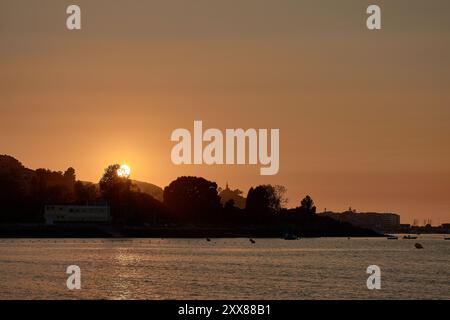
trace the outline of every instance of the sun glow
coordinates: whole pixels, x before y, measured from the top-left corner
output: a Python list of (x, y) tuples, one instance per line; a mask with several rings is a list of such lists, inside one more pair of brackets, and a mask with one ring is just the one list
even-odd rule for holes
[(129, 166), (123, 163), (117, 171), (117, 175), (120, 177), (124, 177), (128, 178), (130, 176), (131, 170)]

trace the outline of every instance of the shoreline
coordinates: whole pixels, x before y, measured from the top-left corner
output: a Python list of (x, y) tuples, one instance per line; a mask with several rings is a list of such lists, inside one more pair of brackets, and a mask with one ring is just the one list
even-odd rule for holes
[[(0, 238), (283, 238), (284, 231), (280, 228), (260, 227), (188, 227), (184, 226), (170, 227), (140, 227), (124, 226), (102, 225), (49, 225), (40, 224), (36, 225), (0, 225)], [(386, 235), (377, 233), (370, 230), (361, 229), (350, 232), (344, 232), (341, 230), (299, 230), (296, 234), (301, 238), (338, 237), (386, 237)]]

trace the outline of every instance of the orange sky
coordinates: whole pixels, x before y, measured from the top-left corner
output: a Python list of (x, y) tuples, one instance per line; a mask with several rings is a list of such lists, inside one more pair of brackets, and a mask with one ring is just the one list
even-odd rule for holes
[[(133, 178), (165, 186), (179, 175), (199, 175), (247, 191), (250, 186), (263, 183), (284, 184), (287, 188), (291, 206), (296, 205), (305, 194), (310, 194), (320, 208), (341, 211), (351, 206), (360, 211), (399, 212), (404, 223), (431, 218), (434, 224), (450, 222), (450, 18), (450, 1), (374, 1), (382, 6), (383, 30), (375, 32), (365, 29), (365, 1), (297, 1), (292, 0), (246, 1), (205, 0), (187, 1), (42, 1), (0, 0), (0, 153), (13, 155), (30, 168), (47, 167), (58, 171), (74, 166), (79, 179), (97, 181), (107, 164), (127, 162), (131, 167)], [(280, 173), (275, 176), (259, 176), (259, 166), (174, 166), (170, 159), (170, 133), (177, 128), (192, 128), (193, 120), (202, 120), (205, 128), (280, 128)], [(65, 7), (75, 2), (82, 7), (82, 31), (67, 31), (65, 27)]]

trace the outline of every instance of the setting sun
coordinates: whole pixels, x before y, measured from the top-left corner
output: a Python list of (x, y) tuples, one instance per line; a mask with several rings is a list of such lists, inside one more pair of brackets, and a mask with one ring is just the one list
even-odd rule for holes
[(123, 163), (117, 171), (118, 176), (123, 177), (129, 177), (131, 172), (131, 170), (129, 166)]

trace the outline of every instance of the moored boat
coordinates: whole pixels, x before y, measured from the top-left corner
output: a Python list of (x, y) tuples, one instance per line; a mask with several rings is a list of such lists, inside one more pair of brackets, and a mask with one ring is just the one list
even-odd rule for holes
[(296, 235), (292, 233), (286, 233), (285, 235), (284, 233), (283, 239), (286, 240), (296, 240), (300, 238)]

